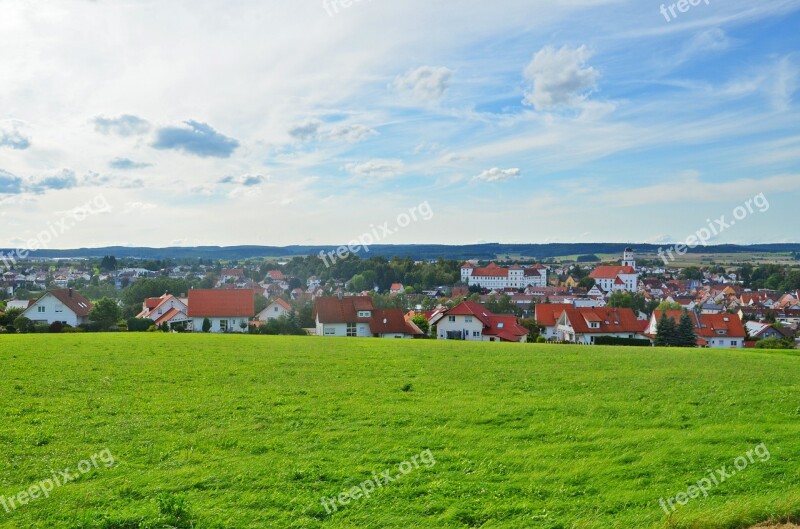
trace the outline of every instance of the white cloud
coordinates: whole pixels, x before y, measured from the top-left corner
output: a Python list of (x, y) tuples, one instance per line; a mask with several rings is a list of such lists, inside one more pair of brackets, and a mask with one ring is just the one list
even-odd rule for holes
[(349, 163), (344, 166), (345, 170), (354, 176), (382, 180), (390, 179), (399, 176), (404, 172), (405, 166), (401, 160), (391, 159), (373, 159), (366, 162), (360, 163)]
[(533, 106), (538, 110), (550, 110), (560, 107), (567, 107), (578, 106), (596, 86), (600, 73), (592, 67), (587, 67), (586, 63), (592, 55), (586, 46), (571, 49), (565, 46), (559, 49), (547, 46), (535, 54), (532, 60), (524, 70), (524, 76), (531, 85), (524, 98), (525, 103)]
[(395, 88), (402, 94), (413, 99), (418, 102), (428, 104), (437, 102), (441, 99), (448, 88), (453, 71), (445, 67), (422, 66), (403, 75), (398, 77), (395, 81)]
[(496, 167), (484, 171), (475, 177), (473, 180), (487, 182), (500, 182), (515, 179), (519, 177), (522, 171), (518, 168), (501, 169)]

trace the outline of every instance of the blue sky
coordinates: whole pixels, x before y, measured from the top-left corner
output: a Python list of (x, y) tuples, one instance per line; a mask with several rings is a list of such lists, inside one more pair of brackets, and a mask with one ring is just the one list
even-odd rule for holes
[(90, 217), (49, 244), (54, 248), (117, 245), (343, 244), (427, 200), (434, 217), (397, 231), (383, 243), (568, 242), (678, 242), (761, 193), (769, 203), (718, 236), (716, 243), (800, 242), (793, 217), (800, 194), (800, 35), (800, 0), (702, 1), (666, 18), (660, 1), (605, 0), (464, 2), (373, 0), (330, 0), (183, 2), (57, 0), (42, 6), (20, 1), (4, 3), (0, 32), (0, 204), (0, 246), (19, 246), (75, 207), (101, 194), (112, 209)]

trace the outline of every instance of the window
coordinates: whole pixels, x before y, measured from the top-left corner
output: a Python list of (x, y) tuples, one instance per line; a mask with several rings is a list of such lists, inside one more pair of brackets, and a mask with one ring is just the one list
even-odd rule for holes
[(335, 335), (336, 333), (336, 328), (334, 327), (325, 327), (324, 330), (324, 334), (327, 335)]
[(465, 318), (465, 323), (472, 323), (472, 317), (468, 316), (466, 317)]
[(278, 312), (279, 311), (279, 307), (276, 306), (274, 309), (274, 312)]
[(367, 318), (371, 317), (371, 311), (358, 311), (358, 317), (361, 318)]
[(348, 323), (347, 326), (347, 336), (350, 337), (356, 337), (357, 335), (357, 324), (353, 323)]
[(227, 332), (228, 328), (228, 321), (226, 320), (220, 320), (220, 330), (223, 332)]
[(59, 304), (58, 303), (55, 307), (55, 312), (58, 313), (63, 312), (63, 305)]
[(738, 346), (738, 341), (731, 341), (731, 346)]
[(37, 308), (38, 313), (45, 313), (46, 311), (46, 307), (41, 305)]
[(448, 319), (449, 322), (454, 322), (456, 321), (456, 317), (454, 316), (449, 316)]
[(473, 337), (480, 337), (480, 332), (478, 331), (473, 331)]

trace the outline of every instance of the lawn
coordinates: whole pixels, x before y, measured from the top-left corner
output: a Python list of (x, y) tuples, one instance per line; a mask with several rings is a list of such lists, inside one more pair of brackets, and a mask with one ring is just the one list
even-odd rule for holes
[[(770, 518), (800, 516), (800, 358), (795, 353), (646, 349), (413, 341), (146, 334), (0, 336), (0, 497), (13, 498), (65, 468), (88, 470), (78, 478), (7, 512), (0, 506), (0, 528), (366, 528), (718, 528), (739, 529)], [(748, 466), (699, 496), (667, 515), (658, 500), (672, 498), (725, 466), (728, 474), (750, 451)], [(406, 474), (334, 509), (321, 503), (385, 473), (397, 478), (401, 463)], [(84, 462), (103, 453), (88, 469)]]

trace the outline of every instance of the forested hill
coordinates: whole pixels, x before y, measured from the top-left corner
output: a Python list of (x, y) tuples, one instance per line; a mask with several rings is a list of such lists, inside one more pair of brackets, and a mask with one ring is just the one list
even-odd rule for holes
[[(499, 255), (523, 256), (540, 259), (572, 255), (605, 254), (621, 254), (626, 247), (631, 247), (638, 252), (656, 252), (660, 247), (669, 248), (670, 244), (662, 245), (611, 243), (594, 243), (512, 244), (487, 243), (470, 245), (377, 245), (369, 247), (369, 252), (358, 252), (362, 257), (373, 256), (410, 256), (416, 259), (433, 259), (441, 257), (448, 259), (494, 259)], [(335, 251), (339, 246), (235, 246), (227, 247), (211, 246), (155, 248), (113, 246), (109, 247), (71, 249), (65, 250), (40, 250), (29, 254), (34, 258), (85, 258), (109, 255), (125, 258), (160, 259), (174, 258), (231, 259), (241, 259), (257, 257), (287, 257), (318, 254), (322, 251), (328, 252)], [(800, 252), (800, 244), (775, 243), (754, 245), (720, 245), (694, 248), (690, 253), (702, 253), (717, 254), (767, 252), (773, 253), (786, 252)], [(16, 249), (0, 249), (3, 255), (16, 255)]]

